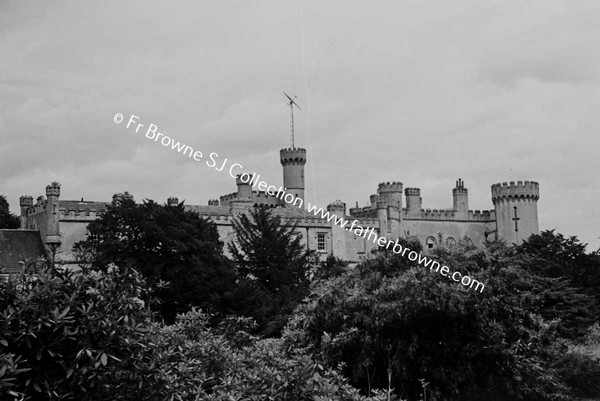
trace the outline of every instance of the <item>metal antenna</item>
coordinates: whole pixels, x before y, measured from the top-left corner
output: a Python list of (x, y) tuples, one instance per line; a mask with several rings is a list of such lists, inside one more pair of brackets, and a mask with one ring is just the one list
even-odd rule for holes
[[(289, 101), (290, 110), (291, 124), (290, 126), (291, 128), (292, 148), (295, 148), (294, 135), (294, 126), (293, 107), (296, 106), (300, 111), (301, 109), (299, 106), (289, 95), (284, 92), (282, 93), (287, 97)], [(295, 95), (294, 98), (298, 98)]]

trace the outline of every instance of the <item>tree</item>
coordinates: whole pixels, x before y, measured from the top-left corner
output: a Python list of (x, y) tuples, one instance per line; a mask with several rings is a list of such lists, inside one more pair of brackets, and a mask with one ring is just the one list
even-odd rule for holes
[[(195, 306), (216, 312), (229, 313), (232, 300), (235, 277), (232, 265), (223, 255), (221, 242), (215, 224), (198, 216), (195, 212), (185, 210), (183, 203), (176, 205), (160, 205), (149, 199), (138, 205), (131, 199), (120, 199), (108, 206), (104, 214), (88, 226), (89, 237), (74, 246), (82, 257), (82, 263), (88, 263), (95, 269), (105, 270), (112, 264), (121, 267), (132, 267), (139, 270), (151, 285), (161, 285), (161, 290), (156, 294), (161, 302), (159, 309), (165, 321), (172, 322), (177, 313), (184, 312)], [(167, 282), (168, 286), (163, 286), (162, 282)]]
[(233, 222), (236, 239), (228, 244), (228, 248), (237, 267), (240, 282), (239, 295), (241, 311), (256, 319), (263, 335), (278, 335), (298, 302), (307, 295), (310, 283), (309, 276), (317, 263), (317, 256), (315, 252), (306, 248), (301, 241), (301, 236), (295, 234), (296, 224), (283, 223), (280, 217), (267, 208), (254, 208), (247, 214), (243, 214)]
[(561, 330), (563, 334), (571, 338), (582, 336), (594, 321), (600, 321), (600, 256), (597, 251), (589, 254), (585, 252), (586, 244), (581, 243), (575, 235), (567, 238), (553, 230), (548, 230), (531, 236), (515, 249), (515, 261), (523, 266), (527, 270), (539, 277), (547, 278), (555, 284), (545, 287), (541, 306), (539, 313), (547, 319), (561, 319)]
[(0, 194), (0, 229), (18, 229), (20, 226), (20, 221), (18, 217), (9, 212), (9, 204), (4, 196)]
[[(486, 284), (485, 292), (480, 293), (465, 288), (419, 267), (407, 266), (391, 254), (378, 254), (341, 276), (315, 286), (308, 303), (301, 305), (284, 336), (290, 346), (308, 347), (331, 367), (345, 363), (344, 372), (355, 386), (367, 391), (373, 388), (394, 388), (397, 394), (416, 401), (422, 396), (423, 380), (429, 383), (427, 390), (428, 400), (520, 400), (541, 400), (566, 399), (569, 385), (558, 372), (556, 362), (566, 349), (558, 340), (559, 321), (547, 322), (539, 314), (546, 312), (545, 297), (553, 291), (563, 301), (571, 299), (575, 292), (561, 285), (560, 278), (538, 276), (525, 267), (530, 261), (501, 244), (492, 244), (485, 251), (469, 250), (465, 252), (438, 252), (435, 259)], [(581, 307), (583, 299), (575, 297), (573, 302)]]
[(336, 369), (328, 369), (317, 362), (303, 349), (296, 350), (285, 347), (281, 339), (260, 340), (245, 331), (252, 326), (251, 320), (243, 318), (225, 320), (215, 329), (208, 314), (198, 310), (179, 315), (173, 325), (152, 322), (147, 308), (148, 286), (135, 270), (110, 268), (106, 272), (87, 269), (77, 272), (58, 270), (52, 273), (47, 268), (38, 273), (22, 274), (6, 283), (0, 283), (0, 399), (7, 401), (36, 400), (130, 401), (147, 400), (190, 401), (195, 400), (218, 401), (237, 399), (380, 401), (389, 400), (381, 392), (368, 398), (360, 395)]

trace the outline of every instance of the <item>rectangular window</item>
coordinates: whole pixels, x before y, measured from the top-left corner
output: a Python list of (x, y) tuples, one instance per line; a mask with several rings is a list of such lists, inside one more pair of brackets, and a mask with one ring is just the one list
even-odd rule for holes
[(318, 233), (317, 236), (317, 249), (320, 251), (326, 251), (326, 233)]

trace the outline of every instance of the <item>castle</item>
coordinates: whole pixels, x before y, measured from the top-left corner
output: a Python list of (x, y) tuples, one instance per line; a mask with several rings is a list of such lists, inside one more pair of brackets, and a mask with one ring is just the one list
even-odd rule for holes
[[(539, 198), (539, 183), (532, 181), (523, 181), (498, 183), (491, 186), (492, 210), (468, 210), (468, 190), (460, 178), (452, 190), (453, 209), (423, 209), (420, 188), (403, 188), (402, 182), (383, 182), (379, 184), (376, 193), (371, 195), (369, 206), (348, 208), (345, 203), (337, 200), (326, 207), (328, 213), (374, 231), (380, 236), (392, 239), (412, 236), (418, 238), (425, 250), (441, 247), (451, 248), (461, 239), (479, 246), (487, 239), (502, 239), (509, 243), (520, 243), (530, 235), (538, 232), (537, 202)], [(302, 200), (302, 208), (294, 206), (273, 195), (273, 191), (254, 190), (248, 174), (236, 175), (237, 191), (209, 201), (207, 205), (184, 205), (188, 210), (192, 210), (216, 223), (220, 237), (225, 243), (235, 238), (231, 220), (252, 206), (270, 207), (287, 222), (297, 222), (296, 233), (300, 235), (305, 246), (318, 252), (322, 258), (332, 255), (351, 262), (359, 261), (378, 245), (335, 223), (333, 219), (327, 219), (307, 211), (304, 205), (306, 150), (302, 148), (283, 148), (280, 152), (280, 160), (283, 167), (283, 187), (286, 193)], [(20, 196), (21, 230), (37, 230), (44, 242), (62, 263), (74, 263), (75, 259), (72, 249), (75, 243), (86, 238), (88, 225), (106, 210), (107, 202), (73, 201), (60, 200), (60, 186), (56, 182), (46, 186), (46, 198), (40, 196), (34, 204), (32, 196)], [(179, 201), (175, 196), (167, 200), (168, 205), (177, 205)], [(113, 202), (116, 198), (131, 195), (127, 193), (113, 196)]]

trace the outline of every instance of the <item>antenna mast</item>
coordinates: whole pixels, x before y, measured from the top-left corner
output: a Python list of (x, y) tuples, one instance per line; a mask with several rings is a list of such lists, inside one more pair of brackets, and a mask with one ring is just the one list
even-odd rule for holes
[[(287, 98), (289, 100), (290, 114), (291, 123), (290, 124), (292, 143), (292, 148), (295, 148), (294, 135), (294, 124), (293, 109), (295, 105), (300, 111), (301, 109), (299, 106), (289, 95), (284, 92), (283, 93)], [(298, 98), (295, 95), (294, 98)]]

